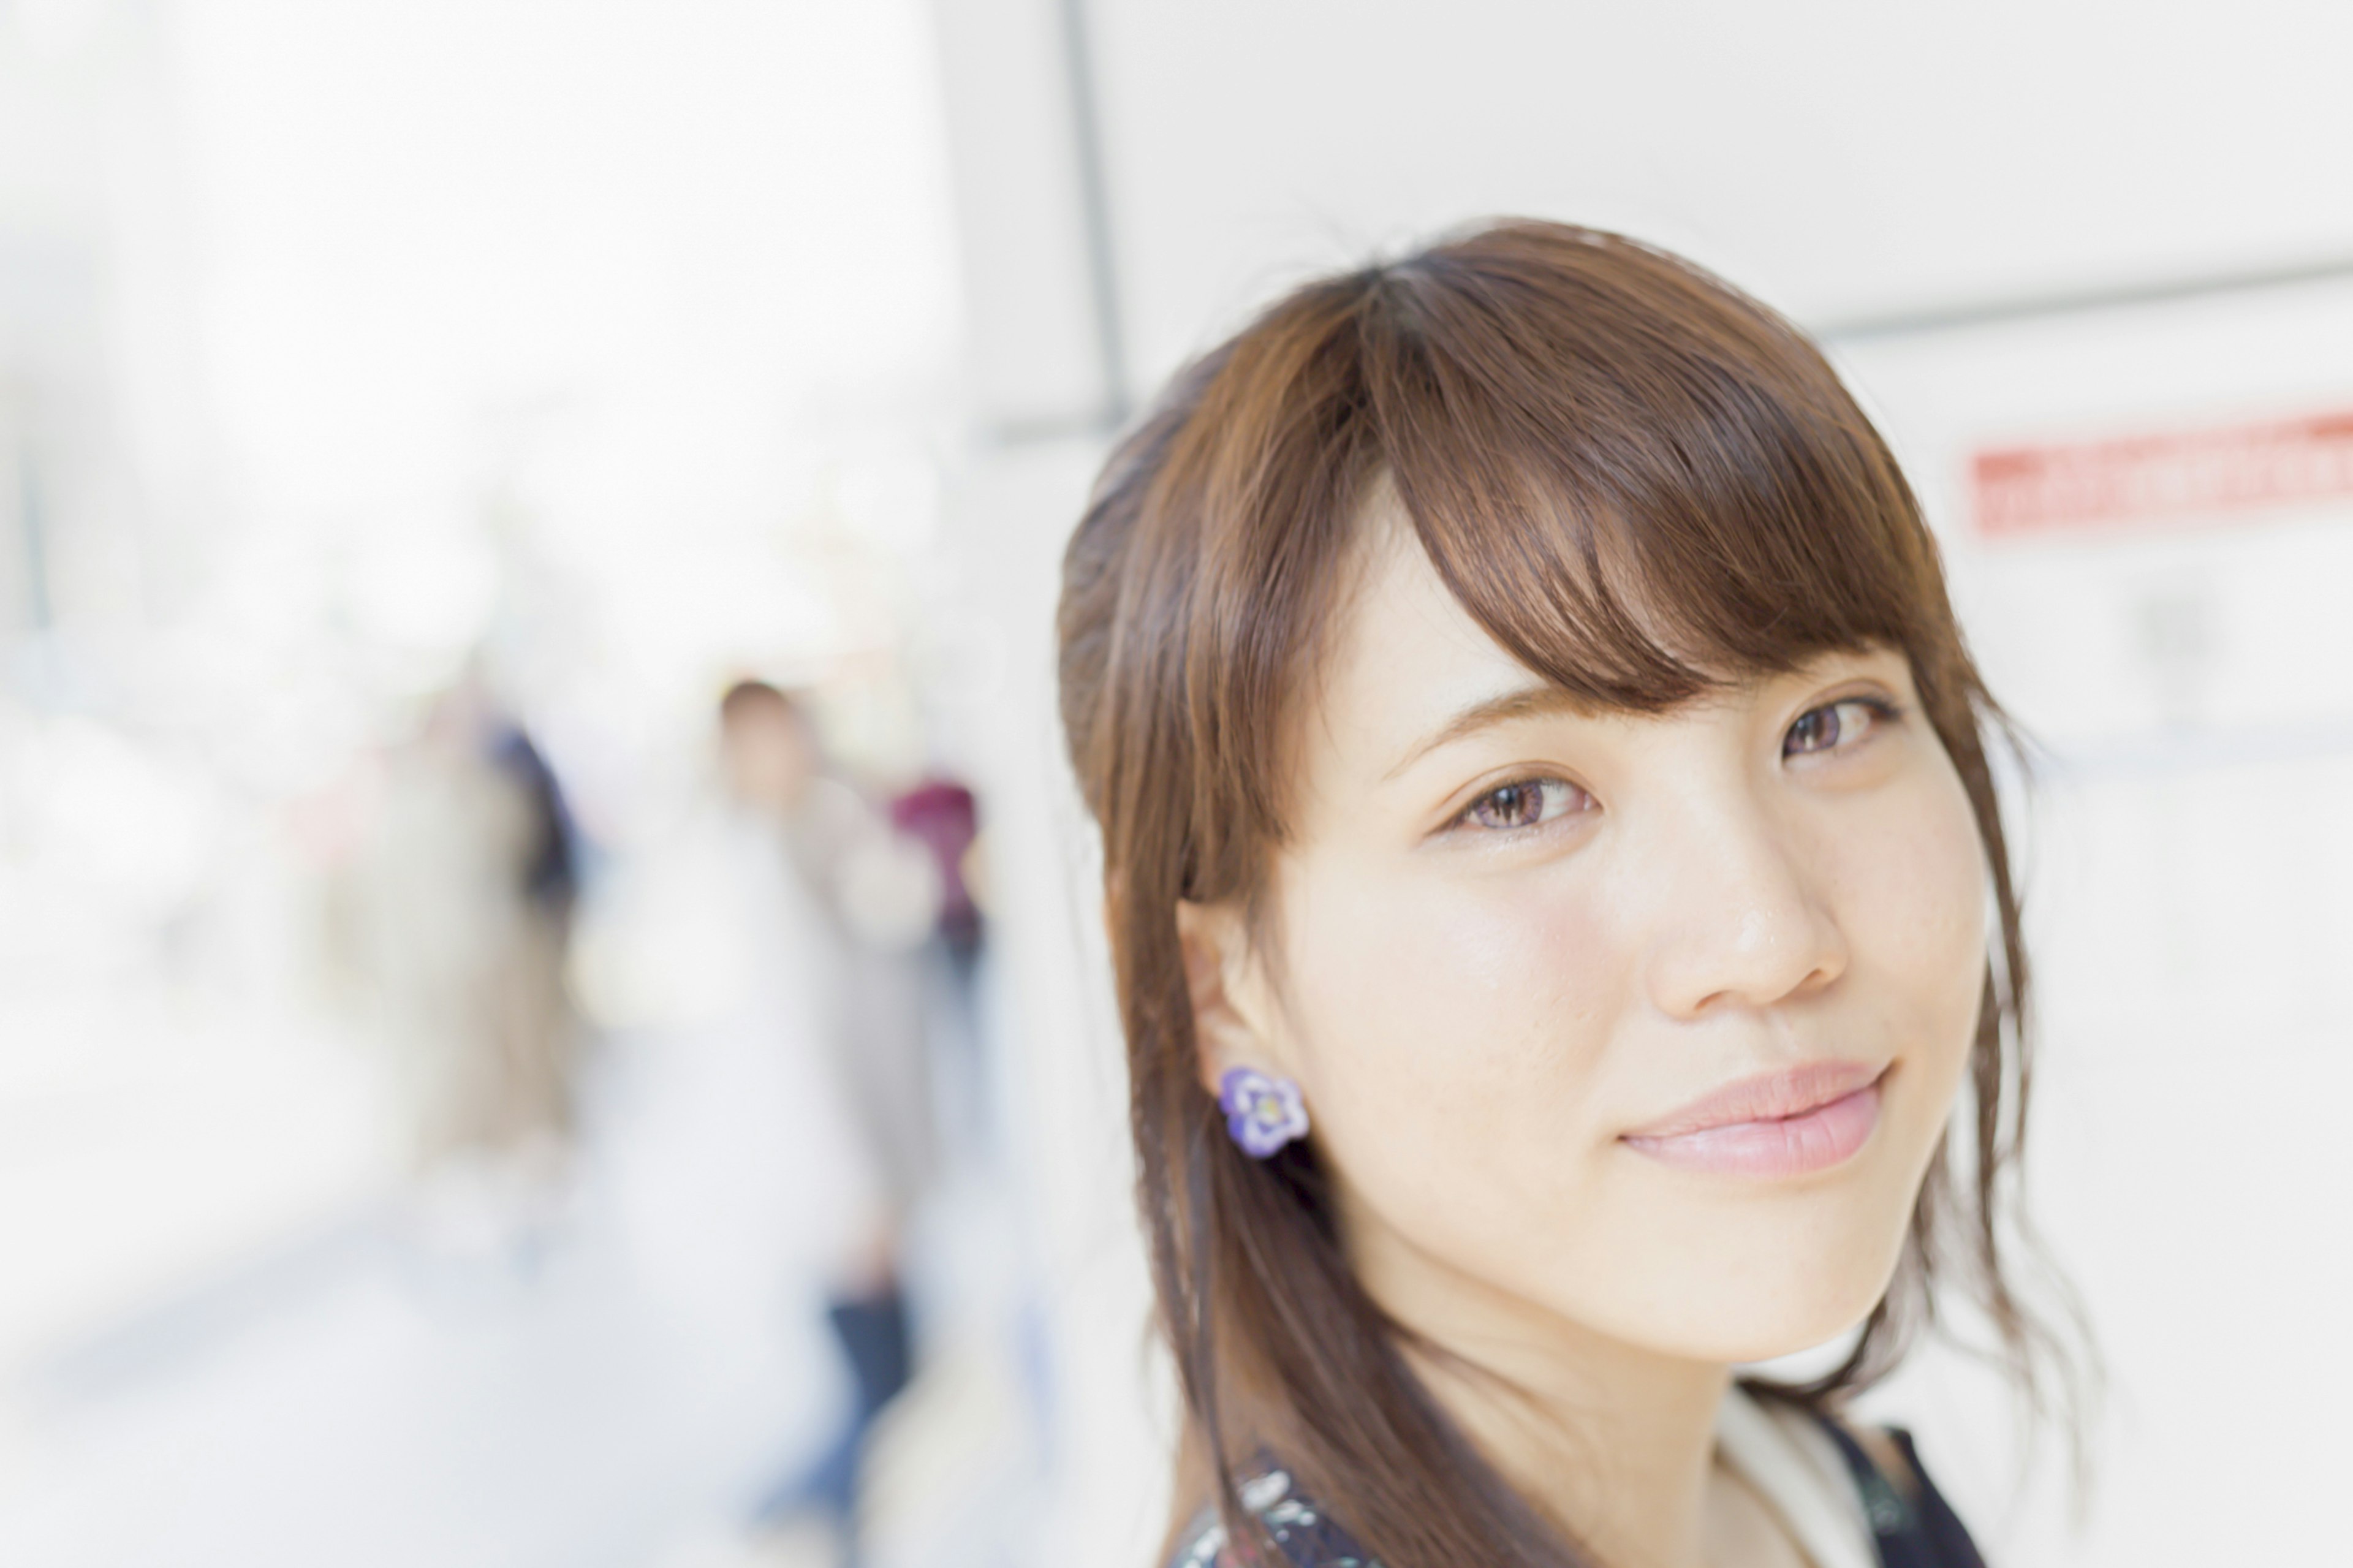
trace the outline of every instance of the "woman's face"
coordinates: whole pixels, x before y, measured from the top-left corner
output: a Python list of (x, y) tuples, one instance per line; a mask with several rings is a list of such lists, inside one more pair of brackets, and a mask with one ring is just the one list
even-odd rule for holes
[(1339, 1187), (1350, 1251), (1377, 1294), (1424, 1327), (1470, 1302), (1542, 1311), (1626, 1343), (1708, 1362), (1756, 1361), (1825, 1342), (1861, 1319), (1884, 1289), (1972, 1043), (1986, 964), (1986, 892), (1980, 847), (1959, 778), (1924, 715), (1900, 654), (1835, 655), (1655, 717), (1578, 710), (1504, 652), (1451, 599), (1405, 526), (1385, 521), (1302, 736), (1294, 839), (1279, 856), (1271, 954), (1250, 948), (1229, 909), (1183, 911), (1208, 1076), (1249, 1064), (1296, 1079)]

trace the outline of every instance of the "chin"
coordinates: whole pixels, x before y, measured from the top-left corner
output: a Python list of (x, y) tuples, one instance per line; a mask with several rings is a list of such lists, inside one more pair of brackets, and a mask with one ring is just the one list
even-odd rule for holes
[(1873, 1224), (1793, 1237), (1750, 1231), (1736, 1237), (1696, 1235), (1651, 1252), (1646, 1268), (1619, 1277), (1606, 1302), (1593, 1299), (1590, 1277), (1568, 1313), (1630, 1342), (1687, 1359), (1728, 1363), (1768, 1361), (1813, 1349), (1845, 1335), (1866, 1318), (1884, 1294), (1902, 1254), (1905, 1226)]
[(1838, 1256), (1814, 1258), (1812, 1268), (1780, 1269), (1779, 1277), (1725, 1316), (1716, 1359), (1737, 1363), (1768, 1361), (1810, 1351), (1847, 1335), (1867, 1318), (1887, 1292), (1901, 1254), (1901, 1235), (1891, 1243), (1873, 1237)]
[(1630, 1326), (1626, 1337), (1651, 1349), (1692, 1361), (1730, 1364), (1766, 1363), (1808, 1352), (1847, 1336), (1867, 1317), (1884, 1291), (1883, 1280), (1878, 1288), (1833, 1292), (1810, 1291), (1805, 1299), (1757, 1303), (1718, 1302), (1715, 1310)]
[(1866, 1319), (1885, 1292), (1887, 1278), (1877, 1277), (1841, 1292), (1815, 1291), (1808, 1300), (1782, 1304), (1775, 1310), (1745, 1321), (1725, 1323), (1708, 1360), (1738, 1363), (1768, 1362), (1805, 1352), (1846, 1337)]

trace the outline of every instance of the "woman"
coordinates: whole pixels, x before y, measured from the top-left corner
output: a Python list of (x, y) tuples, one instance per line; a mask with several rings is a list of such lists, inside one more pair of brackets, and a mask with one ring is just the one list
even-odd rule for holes
[[(1112, 459), (1069, 551), (1060, 619), (1062, 706), (1072, 759), (1104, 840), (1107, 909), (1129, 1054), (1142, 1206), (1187, 1413), (1172, 1563), (1699, 1565), (1975, 1563), (1978, 1555), (1900, 1436), (1840, 1425), (1842, 1398), (1887, 1371), (1930, 1310), (1933, 1274), (1959, 1270), (2021, 1369), (2039, 1342), (2000, 1273), (1995, 1212), (2023, 1122), (2019, 915), (1985, 742), (2000, 719), (1961, 644), (1931, 538), (1887, 450), (1815, 349), (1776, 315), (1677, 258), (1603, 233), (1514, 222), (1297, 291), (1181, 375)], [(1829, 1342), (1861, 1326), (1835, 1371), (1793, 1387), (1736, 1380), (1735, 1367)]]

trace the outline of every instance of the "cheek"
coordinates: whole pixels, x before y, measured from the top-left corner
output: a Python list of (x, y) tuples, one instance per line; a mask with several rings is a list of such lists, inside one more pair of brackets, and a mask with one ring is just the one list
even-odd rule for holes
[(1451, 1226), (1474, 1215), (1500, 1219), (1529, 1184), (1573, 1180), (1577, 1164), (1563, 1154), (1587, 1142), (1580, 1120), (1591, 1114), (1591, 1086), (1606, 1048), (1616, 983), (1631, 966), (1615, 959), (1598, 913), (1537, 877), (1381, 881), (1329, 868), (1285, 890), (1291, 921), (1286, 993), (1297, 1068), (1321, 1138), (1348, 1184), (1399, 1228), (1415, 1229), (1418, 1213)]
[(1914, 1061), (1916, 1099), (1911, 1115), (1929, 1138), (1943, 1123), (1973, 1041), (1986, 970), (1988, 898), (1984, 863), (1973, 817), (1957, 778), (1947, 770), (1925, 779), (1920, 789), (1892, 797), (1865, 822), (1838, 836), (1830, 854), (1838, 921), (1848, 941), (1857, 1005), (1881, 1016), (1889, 1037)]

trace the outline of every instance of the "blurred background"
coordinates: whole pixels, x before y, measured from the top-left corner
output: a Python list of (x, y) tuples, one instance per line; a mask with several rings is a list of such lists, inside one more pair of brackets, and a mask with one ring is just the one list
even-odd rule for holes
[(2110, 1363), (2095, 1489), (2079, 1499), (1968, 1355), (1931, 1353), (1883, 1391), (2000, 1562), (2026, 1564), (2287, 1560), (2340, 1535), (2353, 1065), (2353, 12), (2311, 0), (1988, 0), (1977, 5), (1145, 0), (0, 0), (0, 1562), (31, 1564), (680, 1565), (826, 1562), (849, 1539), (871, 1563), (1144, 1563), (1163, 1525), (1172, 1396), (1150, 1349), (1087, 838), (1052, 723), (1050, 616), (1059, 552), (1112, 433), (1171, 369), (1293, 280), (1490, 213), (1618, 226), (1691, 254), (1819, 331), (1908, 462), (1991, 680), (2040, 747), (2026, 852), (2046, 1029), (2031, 1196)]

